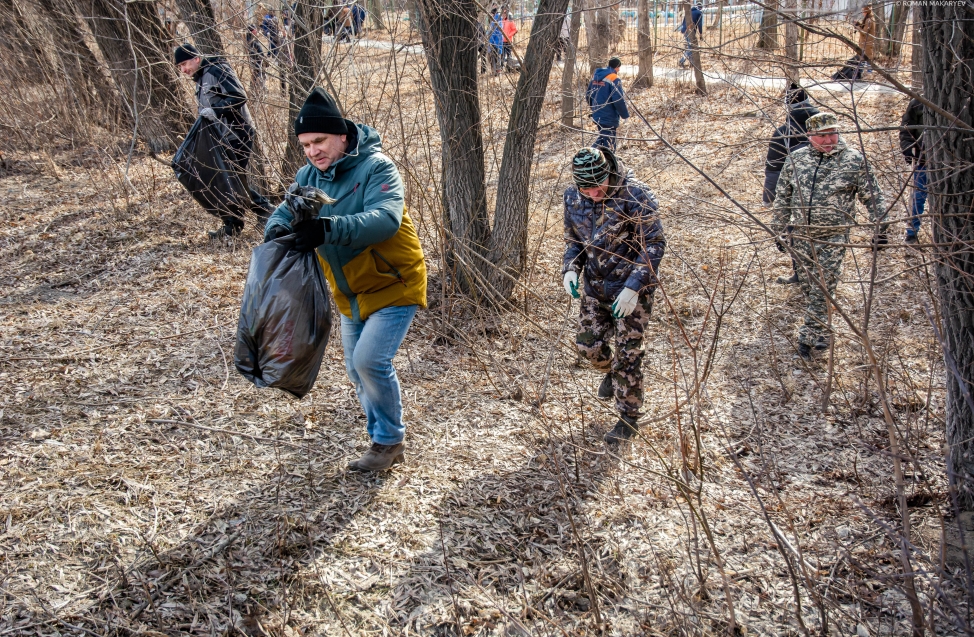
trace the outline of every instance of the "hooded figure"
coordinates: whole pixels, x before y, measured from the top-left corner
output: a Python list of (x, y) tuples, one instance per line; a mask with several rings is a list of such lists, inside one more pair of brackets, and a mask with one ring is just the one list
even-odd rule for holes
[(807, 94), (801, 87), (796, 84), (792, 83), (786, 95), (786, 105), (787, 115), (785, 123), (776, 128), (769, 145), (766, 161), (765, 178), (763, 197), (763, 204), (768, 205), (774, 202), (775, 189), (785, 160), (790, 153), (807, 145), (806, 124), (809, 117), (818, 113), (818, 109), (812, 106)]
[(591, 116), (599, 131), (599, 137), (593, 146), (615, 150), (617, 130), (621, 119), (627, 119), (630, 115), (625, 101), (625, 97), (618, 71), (621, 67), (621, 60), (615, 57), (610, 59), (607, 67), (596, 70), (586, 92), (586, 98), (592, 112)]

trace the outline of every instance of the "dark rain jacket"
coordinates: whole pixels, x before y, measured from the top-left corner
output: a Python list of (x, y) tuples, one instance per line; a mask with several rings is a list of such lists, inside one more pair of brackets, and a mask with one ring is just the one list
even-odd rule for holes
[(658, 215), (658, 200), (648, 186), (626, 175), (626, 170), (610, 151), (604, 151), (612, 164), (609, 196), (599, 204), (581, 195), (576, 185), (569, 187), (564, 194), (564, 235), (566, 244), (562, 272), (574, 271), (583, 275), (585, 295), (607, 303), (613, 302), (625, 286), (641, 294), (647, 293), (658, 284), (657, 272), (665, 249), (666, 242)]
[(915, 98), (910, 100), (908, 106), (901, 119), (901, 128), (899, 134), (899, 139), (901, 150), (907, 161), (915, 161), (921, 166), (925, 164), (925, 156), (922, 139), (923, 131), (923, 114), (924, 108), (921, 102)]
[(617, 128), (621, 119), (627, 119), (629, 115), (621, 82), (614, 69), (607, 67), (597, 69), (588, 87), (586, 95), (587, 101), (592, 111), (592, 118), (598, 126), (605, 128)]
[[(703, 15), (701, 10), (696, 6), (691, 7), (691, 18), (697, 31), (702, 35), (703, 27)], [(685, 17), (678, 30), (683, 33), (686, 33), (686, 20)]]
[(798, 106), (790, 111), (786, 122), (776, 129), (769, 145), (766, 162), (767, 171), (780, 172), (789, 153), (807, 145), (806, 127), (807, 119), (820, 111), (812, 106)]
[(199, 109), (212, 108), (217, 116), (226, 124), (239, 140), (239, 144), (234, 140), (228, 140), (231, 146), (249, 145), (255, 133), (252, 120), (247, 107), (247, 97), (237, 77), (227, 63), (217, 59), (203, 58), (200, 67), (194, 75), (196, 86), (196, 98)]

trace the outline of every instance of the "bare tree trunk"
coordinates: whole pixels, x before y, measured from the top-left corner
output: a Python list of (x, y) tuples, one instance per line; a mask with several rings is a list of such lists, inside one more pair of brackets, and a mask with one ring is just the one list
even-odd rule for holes
[(477, 6), (474, 0), (416, 0), (420, 29), (428, 63), (430, 81), (437, 98), (435, 102), (442, 143), (443, 224), (446, 233), (447, 263), (462, 290), (473, 295), (481, 288), (480, 282), (487, 277), (486, 257), (490, 235), (488, 222), (486, 180), (480, 106), (477, 81), (477, 57), (478, 51)]
[(684, 18), (691, 51), (691, 62), (694, 71), (696, 90), (697, 94), (702, 95), (706, 95), (707, 91), (705, 79), (702, 70), (698, 35), (696, 26), (693, 21), (691, 4), (689, 0), (684, 0), (683, 4)]
[(929, 210), (937, 253), (936, 268), (943, 330), (947, 393), (946, 432), (949, 470), (956, 483), (956, 492), (962, 507), (968, 510), (974, 509), (974, 407), (971, 402), (974, 384), (974, 296), (971, 292), (974, 280), (974, 180), (974, 146), (970, 141), (970, 128), (974, 126), (974, 84), (971, 71), (974, 67), (974, 20), (965, 6), (936, 4), (914, 6), (921, 23), (922, 37), (924, 95), (933, 103), (956, 117), (957, 121), (924, 109), (924, 124), (937, 130), (926, 130), (923, 137), (928, 175)]
[(653, 72), (654, 44), (652, 38), (652, 21), (650, 17), (649, 0), (638, 0), (637, 8), (638, 30), (637, 37), (638, 59), (638, 68), (637, 77), (633, 84), (633, 88), (648, 88), (653, 86), (654, 79)]
[(117, 93), (111, 85), (110, 80), (99, 66), (93, 53), (86, 43), (77, 17), (72, 6), (61, 0), (38, 0), (38, 4), (57, 43), (56, 49), (61, 63), (61, 68), (74, 98), (79, 104), (82, 114), (107, 122), (114, 122), (124, 112)]
[(718, 0), (714, 20), (711, 28), (718, 28), (721, 24), (722, 20), (722, 16), (723, 10), (726, 4), (726, 0)]
[(890, 35), (889, 46), (885, 52), (888, 56), (893, 64), (897, 62), (901, 52), (903, 40), (905, 36), (910, 7), (904, 0), (898, 0), (892, 5), (889, 29)]
[(372, 21), (375, 28), (379, 30), (387, 30), (382, 16), (381, 4), (381, 0), (367, 0), (367, 6), (368, 14)]
[(477, 75), (478, 27), (477, 0), (419, 0), (421, 32), (429, 68), (429, 78), (436, 96), (435, 105), (442, 143), (444, 229), (447, 236), (447, 262), (462, 290), (480, 300), (498, 304), (509, 299), (525, 266), (527, 250), (527, 222), (528, 188), (538, 123), (554, 57), (556, 43), (569, 0), (542, 0), (537, 11), (518, 84), (513, 97), (499, 178), (504, 187), (498, 190), (493, 229), (488, 224), (486, 178)]
[(797, 0), (784, 0), (785, 30), (785, 73), (787, 78), (792, 82), (798, 83), (799, 68), (798, 51), (798, 27), (796, 22), (797, 16)]
[(176, 0), (176, 5), (182, 20), (190, 31), (190, 36), (201, 53), (210, 56), (225, 56), (225, 50), (220, 36), (216, 28), (216, 23), (213, 10), (209, 0)]
[(913, 21), (911, 55), (911, 86), (916, 91), (923, 91), (923, 45), (921, 29), (921, 22), (919, 18), (919, 13), (913, 8)]
[(192, 118), (176, 84), (174, 68), (168, 50), (168, 37), (159, 19), (154, 2), (125, 2), (121, 0), (83, 0), (81, 8), (99, 47), (108, 63), (110, 72), (132, 118), (137, 124), (137, 134), (154, 153), (175, 149), (179, 136), (191, 126)]
[[(308, 95), (315, 86), (322, 64), (321, 44), (324, 21), (324, 3), (318, 0), (298, 0), (294, 14), (294, 63), (288, 74), (289, 80), (288, 84), (289, 100), (287, 132), (287, 145), (282, 168), (282, 175), (289, 176), (294, 174), (304, 163), (303, 151), (293, 133), (294, 123), (301, 108)], [(340, 96), (332, 95), (337, 101)]]
[(887, 53), (889, 42), (885, 0), (872, 0), (872, 5), (874, 21), (873, 23), (874, 49), (876, 57), (885, 57)]
[(777, 18), (778, 0), (771, 0), (767, 3), (767, 8), (763, 8), (757, 48), (770, 50), (778, 47), (777, 34), (778, 16)]
[[(23, 76), (34, 78), (42, 75), (46, 80), (54, 76), (54, 66), (41, 45), (41, 39), (32, 27), (24, 13), (21, 3), (13, 0), (0, 0), (0, 9), (4, 15), (2, 16), (10, 21), (0, 33), (10, 54), (15, 55), (17, 61), (24, 71)], [(25, 55), (29, 51), (29, 56)]]
[(576, 0), (571, 12), (570, 29), (570, 41), (565, 57), (565, 63), (561, 81), (562, 103), (562, 125), (571, 128), (574, 124), (575, 106), (575, 88), (574, 84), (575, 68), (577, 60), (578, 45), (582, 11), (584, 10), (584, 0)]
[(584, 14), (589, 55), (590, 73), (607, 64), (610, 34), (610, 12), (607, 5), (611, 4), (610, 0), (594, 0), (588, 6)]
[(495, 268), (492, 272), (491, 282), (495, 300), (507, 300), (512, 295), (515, 283), (526, 266), (529, 187), (538, 123), (555, 55), (555, 47), (563, 19), (569, 0), (541, 0), (535, 18), (521, 73), (513, 100), (498, 181), (504, 185), (497, 192), (494, 227), (489, 258)]

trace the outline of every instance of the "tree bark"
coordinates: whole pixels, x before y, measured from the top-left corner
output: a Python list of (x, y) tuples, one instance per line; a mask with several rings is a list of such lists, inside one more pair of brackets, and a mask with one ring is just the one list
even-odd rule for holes
[(711, 28), (717, 28), (721, 25), (723, 9), (726, 4), (726, 0), (718, 0), (716, 8), (715, 17), (713, 22)]
[(62, 0), (38, 0), (38, 5), (57, 44), (55, 48), (71, 95), (79, 108), (79, 113), (86, 117), (90, 117), (109, 122), (116, 121), (120, 114), (124, 113), (118, 94), (110, 84), (110, 80), (99, 66), (93, 53), (86, 42), (73, 7)]
[(612, 2), (609, 0), (594, 0), (588, 5), (584, 15), (589, 56), (590, 73), (594, 74), (596, 69), (607, 65), (610, 34), (610, 11), (608, 6)]
[(877, 57), (886, 56), (889, 44), (889, 38), (885, 0), (872, 0), (872, 4), (874, 23), (873, 21), (874, 53)]
[(216, 27), (214, 12), (209, 0), (176, 0), (176, 5), (182, 20), (189, 30), (191, 38), (200, 52), (204, 55), (225, 57), (225, 50), (219, 33)]
[(477, 6), (474, 0), (416, 0), (419, 17), (418, 23), (428, 63), (430, 80), (436, 97), (435, 104), (441, 139), (443, 224), (446, 235), (446, 262), (460, 288), (468, 294), (476, 294), (487, 275), (486, 258), (490, 236), (487, 209), (486, 175), (477, 78), (478, 49)]
[(575, 106), (575, 67), (577, 59), (578, 45), (581, 22), (581, 17), (584, 6), (584, 0), (576, 0), (571, 13), (570, 30), (570, 41), (565, 57), (565, 63), (561, 82), (562, 100), (562, 125), (571, 128), (574, 124)]
[(785, 74), (789, 81), (797, 84), (799, 77), (798, 42), (797, 9), (798, 7), (797, 0), (784, 0), (785, 30)]
[(637, 34), (638, 64), (637, 76), (633, 84), (633, 88), (649, 88), (653, 86), (654, 80), (653, 70), (654, 58), (654, 44), (652, 38), (652, 21), (650, 17), (649, 0), (638, 0), (637, 7), (638, 30)]
[[(929, 208), (937, 259), (936, 269), (941, 315), (947, 391), (946, 410), (946, 435), (948, 446), (948, 465), (962, 508), (974, 510), (974, 409), (971, 402), (974, 380), (974, 230), (974, 147), (970, 140), (970, 132), (959, 128), (952, 119), (925, 109), (923, 123), (936, 129), (924, 131), (923, 141), (927, 159)], [(974, 19), (965, 6), (931, 5), (914, 6), (921, 24), (924, 94), (932, 103), (950, 113), (968, 127), (974, 126), (974, 83), (971, 72), (974, 67)]]
[(777, 31), (778, 19), (777, 14), (778, 4), (778, 0), (772, 0), (767, 3), (767, 8), (763, 9), (758, 38), (757, 48), (765, 49), (769, 50), (777, 48), (778, 44), (777, 39)]
[[(325, 4), (319, 0), (298, 0), (294, 14), (294, 62), (288, 73), (289, 80), (288, 85), (289, 100), (287, 134), (287, 145), (281, 173), (286, 176), (293, 175), (306, 162), (301, 147), (293, 133), (295, 120), (308, 95), (315, 86), (322, 66), (322, 56), (321, 49)], [(340, 96), (332, 95), (340, 105)]]
[(892, 5), (889, 29), (890, 34), (889, 45), (885, 51), (894, 66), (901, 53), (903, 40), (906, 32), (906, 27), (910, 9), (909, 5), (903, 0), (898, 0)]
[(494, 227), (489, 258), (494, 267), (491, 279), (492, 295), (495, 301), (507, 300), (513, 293), (515, 283), (525, 268), (527, 256), (527, 234), (529, 187), (538, 123), (555, 55), (555, 47), (569, 0), (540, 0), (519, 80), (513, 99), (498, 182), (503, 185), (497, 192)]
[(387, 30), (382, 15), (381, 0), (367, 0), (367, 9), (369, 17), (372, 19), (374, 27), (379, 30)]
[(481, 115), (477, 82), (478, 18), (476, 0), (419, 0), (420, 28), (427, 59), (442, 143), (443, 224), (446, 236), (446, 263), (461, 289), (477, 299), (496, 305), (509, 299), (526, 263), (527, 248), (528, 188), (538, 123), (555, 54), (555, 46), (569, 0), (542, 0), (536, 14), (517, 87), (513, 98), (501, 165), (493, 228), (489, 227)]
[(685, 24), (687, 25), (687, 34), (692, 51), (691, 54), (691, 64), (694, 71), (696, 90), (697, 94), (702, 95), (707, 95), (707, 89), (705, 79), (703, 74), (697, 29), (692, 20), (692, 13), (691, 2), (688, 0), (684, 0), (683, 7)]
[(922, 92), (923, 88), (923, 49), (921, 27), (921, 23), (919, 17), (919, 13), (914, 9), (914, 17), (912, 33), (911, 60), (911, 86), (914, 91)]
[(159, 19), (154, 2), (125, 2), (121, 0), (82, 0), (81, 10), (109, 67), (109, 71), (137, 128), (137, 134), (153, 152), (163, 152), (175, 149), (180, 135), (188, 129), (193, 119), (188, 110), (176, 83), (174, 68), (168, 49), (168, 37)]

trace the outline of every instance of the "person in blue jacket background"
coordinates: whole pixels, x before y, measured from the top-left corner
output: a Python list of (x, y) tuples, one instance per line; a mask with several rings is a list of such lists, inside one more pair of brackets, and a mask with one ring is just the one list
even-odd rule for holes
[[(686, 44), (686, 48), (678, 63), (681, 68), (685, 68), (685, 64), (692, 61), (692, 48), (689, 33), (687, 29), (686, 16), (678, 28), (684, 35)], [(691, 10), (691, 17), (694, 27), (698, 33), (698, 39), (702, 36), (703, 28), (703, 15), (697, 3), (693, 3)]]
[(593, 146), (615, 150), (617, 130), (621, 119), (626, 119), (630, 116), (625, 101), (625, 97), (618, 71), (621, 66), (621, 59), (614, 57), (609, 60), (607, 68), (597, 68), (587, 90), (586, 99), (592, 111), (592, 118), (599, 130), (599, 136)]

